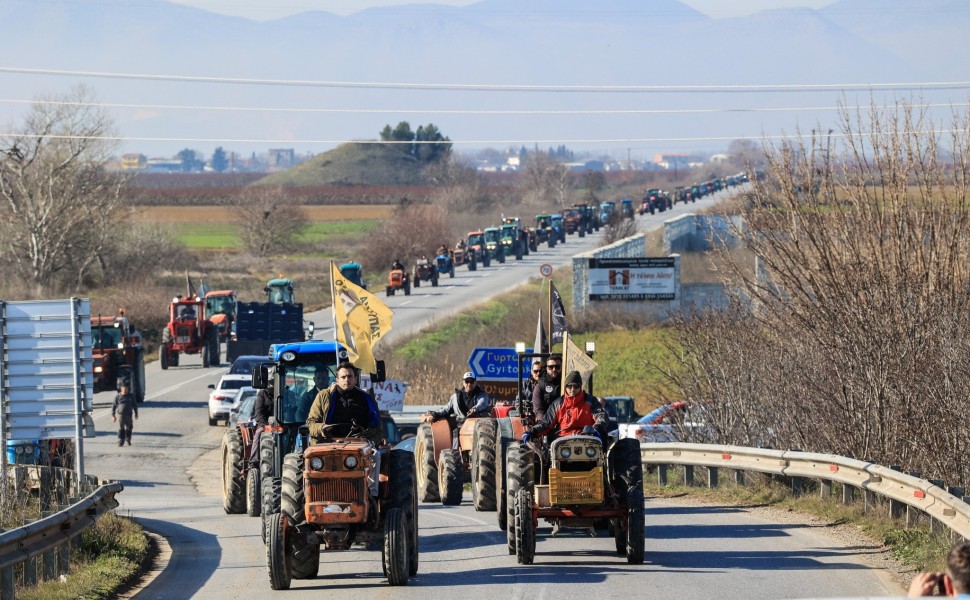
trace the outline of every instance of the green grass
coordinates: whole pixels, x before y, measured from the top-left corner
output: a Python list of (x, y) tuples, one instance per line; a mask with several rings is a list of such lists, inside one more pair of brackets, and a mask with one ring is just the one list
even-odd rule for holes
[(133, 520), (106, 513), (96, 524), (82, 533), (80, 547), (72, 552), (72, 565), (65, 582), (55, 581), (41, 583), (35, 587), (17, 590), (16, 597), (21, 600), (69, 600), (81, 598), (88, 600), (97, 600), (115, 598), (119, 589), (131, 579), (148, 557), (149, 547), (142, 528)]
[[(178, 240), (192, 250), (237, 249), (242, 247), (236, 226), (230, 223), (179, 223), (172, 225)], [(297, 238), (299, 242), (307, 244), (316, 244), (324, 242), (335, 236), (358, 236), (368, 233), (377, 227), (378, 220), (360, 220), (358, 221), (331, 221), (310, 223), (301, 235)]]

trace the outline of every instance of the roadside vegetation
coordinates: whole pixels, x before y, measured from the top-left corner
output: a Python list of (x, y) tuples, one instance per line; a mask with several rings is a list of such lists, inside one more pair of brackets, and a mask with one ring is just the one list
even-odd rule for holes
[(141, 527), (131, 519), (110, 513), (102, 516), (96, 523), (81, 534), (79, 543), (72, 544), (71, 557), (71, 569), (63, 579), (43, 582), (33, 587), (16, 589), (16, 597), (23, 600), (73, 600), (77, 599), (96, 600), (115, 598), (124, 587), (131, 584), (133, 579), (149, 561), (150, 555), (149, 543)]

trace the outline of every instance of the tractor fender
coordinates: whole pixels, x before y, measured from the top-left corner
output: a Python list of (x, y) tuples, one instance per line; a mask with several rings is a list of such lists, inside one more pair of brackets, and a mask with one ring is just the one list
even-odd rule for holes
[(439, 419), (431, 424), (434, 447), (435, 459), (436, 465), (440, 458), (440, 454), (442, 450), (450, 450), (452, 447), (452, 434), (450, 425), (447, 419)]
[(464, 452), (470, 452), (472, 449), (472, 445), (474, 426), (478, 418), (466, 418), (459, 430), (459, 448)]

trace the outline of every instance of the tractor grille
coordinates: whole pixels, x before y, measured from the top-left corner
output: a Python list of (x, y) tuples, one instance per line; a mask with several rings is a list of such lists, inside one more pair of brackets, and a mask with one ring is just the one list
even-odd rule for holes
[(604, 499), (603, 480), (603, 472), (602, 467), (596, 467), (590, 471), (580, 472), (563, 472), (551, 467), (549, 471), (549, 479), (550, 501), (553, 506), (572, 505), (589, 505), (602, 504)]
[(330, 502), (354, 504), (363, 504), (365, 497), (365, 488), (366, 480), (362, 478), (350, 478), (348, 479), (308, 479), (306, 489), (307, 503)]

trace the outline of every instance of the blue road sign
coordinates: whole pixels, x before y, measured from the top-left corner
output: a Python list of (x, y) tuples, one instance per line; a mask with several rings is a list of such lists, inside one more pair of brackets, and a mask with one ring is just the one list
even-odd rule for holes
[(495, 380), (515, 380), (518, 374), (517, 367), (517, 355), (514, 348), (486, 348), (480, 347), (474, 349), (471, 354), (468, 363), (473, 373), (479, 378)]

